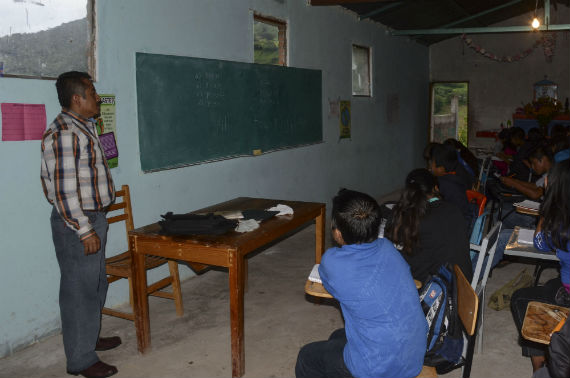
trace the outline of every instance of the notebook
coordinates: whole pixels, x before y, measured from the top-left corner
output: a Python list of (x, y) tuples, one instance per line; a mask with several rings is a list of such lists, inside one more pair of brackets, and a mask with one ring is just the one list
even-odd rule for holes
[(519, 230), (517, 242), (520, 244), (523, 244), (532, 245), (533, 243), (535, 229), (519, 228)]
[(540, 203), (535, 201), (527, 200), (523, 200), (525, 201), (515, 203), (513, 204), (514, 206), (528, 209), (535, 210), (539, 210), (539, 207)]
[(320, 264), (315, 264), (312, 269), (310, 274), (307, 280), (318, 283), (322, 283), (318, 269)]

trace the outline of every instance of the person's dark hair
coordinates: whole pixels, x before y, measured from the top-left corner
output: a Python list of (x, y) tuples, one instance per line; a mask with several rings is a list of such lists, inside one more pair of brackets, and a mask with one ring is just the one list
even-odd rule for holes
[(341, 232), (343, 240), (347, 244), (354, 244), (369, 243), (377, 239), (381, 222), (380, 207), (376, 201), (370, 196), (364, 193), (359, 192), (346, 189), (341, 189), (333, 199), (331, 223), (333, 229), (337, 229)]
[(429, 164), (432, 158), (432, 150), (434, 146), (440, 144), (435, 142), (430, 142), (424, 149), (423, 154), (424, 160), (425, 160), (427, 164)]
[(60, 105), (65, 108), (70, 108), (72, 96), (76, 94), (80, 95), (84, 97), (87, 87), (84, 79), (91, 81), (91, 77), (88, 73), (76, 71), (71, 71), (60, 74), (55, 84)]
[(436, 166), (443, 166), (446, 172), (450, 172), (456, 170), (458, 162), (457, 155), (455, 148), (449, 145), (443, 144), (438, 144), (432, 147), (431, 153), (432, 159), (435, 163)]
[(527, 140), (531, 142), (535, 142), (540, 141), (543, 137), (542, 133), (541, 132), (538, 128), (534, 127), (530, 129), (527, 134)]
[(551, 146), (553, 155), (561, 151), (569, 148), (570, 146), (570, 141), (566, 134), (555, 139), (551, 139)]
[(408, 175), (405, 182), (405, 187), (401, 195), (399, 202), (394, 206), (392, 218), (386, 227), (385, 236), (396, 245), (401, 245), (403, 253), (411, 254), (416, 247), (419, 241), (419, 227), (421, 218), (426, 214), (428, 206), (428, 196), (435, 194), (435, 188), (437, 184), (436, 178), (426, 169), (420, 168), (411, 171)]
[(498, 134), (498, 138), (502, 141), (504, 142), (508, 141), (509, 137), (509, 129), (502, 129)]
[(443, 144), (448, 144), (452, 146), (459, 151), (461, 157), (467, 164), (477, 177), (479, 173), (479, 163), (476, 157), (464, 144), (457, 140), (452, 138), (448, 138)]
[(565, 126), (561, 124), (557, 124), (553, 125), (550, 131), (550, 135), (551, 139), (565, 138), (566, 134), (567, 134)]
[(514, 138), (518, 138), (524, 140), (525, 138), (525, 133), (523, 129), (519, 127), (512, 127), (510, 133), (510, 137), (509, 135), (511, 142)]
[(544, 200), (540, 207), (540, 213), (544, 218), (542, 229), (543, 233), (551, 238), (553, 244), (557, 249), (567, 250), (570, 236), (570, 160), (565, 160), (554, 165), (548, 175), (548, 180), (544, 196)]
[(551, 162), (553, 159), (552, 149), (548, 142), (544, 141), (545, 142), (539, 143), (528, 153), (528, 159), (535, 159), (539, 160), (543, 158), (545, 155)]

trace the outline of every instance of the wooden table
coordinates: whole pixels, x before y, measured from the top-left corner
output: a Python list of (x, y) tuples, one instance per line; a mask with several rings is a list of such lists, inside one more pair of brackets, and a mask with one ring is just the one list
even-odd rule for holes
[(563, 318), (567, 318), (570, 314), (570, 309), (567, 308), (540, 302), (532, 301), (529, 302), (523, 323), (521, 333), (524, 338), (536, 342), (546, 344), (550, 343), (551, 334), (557, 325)]
[(229, 271), (231, 344), (232, 377), (241, 377), (245, 371), (244, 334), (244, 284), (247, 266), (244, 256), (286, 235), (314, 219), (316, 223), (315, 232), (315, 259), (318, 264), (324, 251), (325, 219), (325, 204), (317, 203), (240, 197), (226, 202), (195, 211), (197, 213), (254, 209), (261, 210), (280, 204), (289, 205), (294, 211), (294, 215), (277, 216), (262, 222), (259, 229), (245, 233), (229, 232), (223, 235), (166, 236), (161, 234), (159, 224), (155, 223), (129, 232), (129, 244), (133, 259), (133, 293), (135, 320), (138, 348), (141, 353), (148, 351), (151, 345), (146, 273), (144, 266), (145, 255), (149, 254), (184, 261), (201, 266), (214, 266), (227, 267)]

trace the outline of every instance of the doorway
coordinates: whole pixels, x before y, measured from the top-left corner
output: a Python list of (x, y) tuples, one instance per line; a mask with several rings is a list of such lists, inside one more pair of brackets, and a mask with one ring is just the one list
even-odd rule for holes
[(430, 115), (430, 142), (442, 143), (447, 139), (451, 138), (456, 139), (468, 147), (468, 82), (432, 82), (430, 85), (430, 96), (431, 100)]

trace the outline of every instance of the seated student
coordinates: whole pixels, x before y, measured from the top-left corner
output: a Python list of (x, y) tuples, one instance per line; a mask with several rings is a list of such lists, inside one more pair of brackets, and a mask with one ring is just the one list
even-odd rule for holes
[[(542, 196), (544, 192), (544, 185), (547, 173), (553, 165), (552, 159), (548, 145), (543, 144), (535, 149), (530, 155), (531, 166), (534, 172), (541, 176), (535, 183), (523, 182), (521, 180), (505, 177), (501, 177), (501, 182), (506, 183), (506, 186), (514, 188), (534, 200), (539, 200)], [(503, 214), (511, 213), (503, 220), (503, 224), (498, 239), (495, 253), (491, 267), (493, 268), (503, 259), (506, 246), (515, 226), (519, 226), (525, 228), (534, 228), (536, 221), (536, 217), (532, 215), (521, 214), (512, 210), (513, 203), (505, 203), (503, 206)]]
[(436, 273), (440, 265), (447, 262), (458, 265), (469, 281), (472, 277), (472, 265), (470, 260), (469, 239), (466, 225), (458, 208), (450, 203), (439, 198), (435, 178), (427, 169), (415, 169), (408, 174), (400, 200), (394, 207), (392, 217), (386, 227), (385, 237), (389, 239), (397, 246), (402, 246), (402, 254), (410, 266), (413, 278), (423, 283), (429, 275)]
[(458, 161), (465, 169), (469, 174), (475, 177), (479, 176), (479, 163), (477, 157), (466, 147), (462, 143), (455, 139), (449, 138), (443, 143), (450, 145), (456, 149), (458, 156)]
[[(560, 276), (549, 281), (543, 286), (538, 286), (520, 289), (515, 292), (511, 299), (511, 309), (517, 328), (521, 330), (528, 302), (537, 301), (563, 306), (570, 307), (570, 185), (570, 160), (556, 164), (548, 175), (545, 197), (540, 209), (541, 217), (534, 236), (534, 244), (536, 248), (543, 251), (556, 250), (556, 254), (560, 261)], [(521, 340), (523, 356), (530, 356), (534, 372), (540, 368), (545, 361), (546, 346), (526, 340)]]
[(508, 176), (516, 178), (525, 181), (535, 181), (539, 178), (532, 174), (530, 163), (528, 159), (529, 153), (533, 151), (540, 143), (542, 143), (544, 138), (538, 128), (531, 128), (524, 143), (517, 151), (513, 158), (513, 161), (509, 167)]
[(507, 175), (509, 166), (512, 163), (514, 156), (519, 148), (523, 145), (525, 138), (525, 133), (523, 129), (519, 127), (515, 127), (508, 129), (508, 134), (507, 140), (504, 145), (503, 150), (495, 155), (503, 161), (493, 161), (494, 166), (499, 170), (502, 176)]
[(379, 207), (376, 201), (366, 194), (342, 189), (333, 200), (332, 215), (332, 235), (339, 246), (328, 249), (322, 258), (319, 271), (324, 288), (339, 301), (345, 323), (345, 328), (334, 331), (328, 340), (310, 343), (302, 347), (298, 355), (295, 371), (296, 377), (367, 377), (416, 377), (422, 369), (427, 339), (427, 323), (420, 305), (418, 294), (407, 264), (389, 240), (378, 238), (380, 220)]
[(431, 173), (437, 177), (439, 191), (444, 199), (458, 207), (465, 219), (469, 228), (474, 216), (473, 210), (469, 205), (466, 194), (466, 190), (472, 188), (473, 183), (473, 179), (463, 168), (458, 162), (456, 152), (453, 148), (448, 145), (439, 144), (434, 146), (431, 151)]
[[(514, 189), (532, 200), (540, 200), (544, 192), (544, 181), (547, 173), (553, 165), (553, 161), (550, 148), (545, 142), (537, 146), (529, 155), (529, 160), (531, 164), (532, 171), (540, 177), (534, 182), (529, 182), (509, 177), (501, 177), (500, 182), (508, 188)], [(530, 227), (534, 226), (536, 220), (534, 216), (515, 213), (513, 211), (503, 222), (503, 228), (514, 228), (514, 226)], [(512, 203), (504, 203), (503, 213), (506, 214), (512, 209)]]

